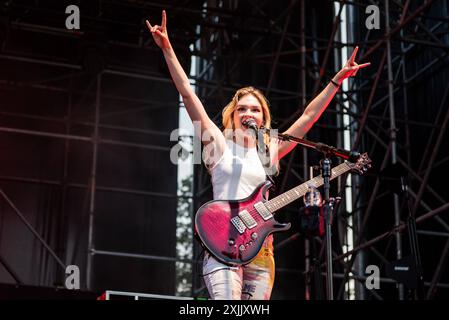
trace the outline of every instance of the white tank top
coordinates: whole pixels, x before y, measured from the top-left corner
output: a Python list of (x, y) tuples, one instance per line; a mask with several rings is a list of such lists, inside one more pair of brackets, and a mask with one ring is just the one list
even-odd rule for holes
[(256, 188), (259, 185), (266, 180), (266, 174), (257, 152), (257, 148), (245, 148), (226, 138), (226, 147), (220, 159), (209, 169), (211, 176), (211, 180), (213, 188), (213, 194), (214, 200), (236, 200), (245, 198), (251, 194)]

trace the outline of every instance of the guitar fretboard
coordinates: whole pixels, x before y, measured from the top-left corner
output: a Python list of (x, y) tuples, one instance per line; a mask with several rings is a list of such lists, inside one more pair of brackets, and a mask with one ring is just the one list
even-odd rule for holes
[[(301, 197), (308, 191), (309, 185), (312, 185), (317, 188), (324, 184), (324, 180), (321, 174), (308, 181), (266, 202), (265, 201), (265, 205), (270, 212), (273, 213), (278, 210)], [(337, 166), (331, 170), (331, 175), (330, 180), (332, 180), (352, 169), (346, 162)]]

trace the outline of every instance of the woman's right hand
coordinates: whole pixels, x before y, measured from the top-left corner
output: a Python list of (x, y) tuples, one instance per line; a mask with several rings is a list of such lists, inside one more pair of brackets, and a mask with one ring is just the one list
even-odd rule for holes
[(146, 22), (148, 28), (151, 33), (156, 44), (162, 49), (167, 49), (171, 47), (170, 40), (169, 42), (168, 35), (166, 25), (166, 13), (164, 9), (162, 12), (162, 22), (161, 26), (155, 25), (153, 27), (147, 19)]

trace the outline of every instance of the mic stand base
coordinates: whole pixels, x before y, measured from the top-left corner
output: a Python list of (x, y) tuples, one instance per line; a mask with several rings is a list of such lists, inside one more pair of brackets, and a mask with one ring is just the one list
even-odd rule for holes
[(331, 161), (327, 155), (325, 155), (325, 158), (321, 161), (322, 175), (324, 183), (323, 185), (324, 189), (324, 210), (325, 234), (326, 256), (326, 294), (327, 300), (333, 300), (333, 281), (332, 258), (332, 252), (331, 229), (331, 206), (329, 194), (330, 185), (331, 167)]

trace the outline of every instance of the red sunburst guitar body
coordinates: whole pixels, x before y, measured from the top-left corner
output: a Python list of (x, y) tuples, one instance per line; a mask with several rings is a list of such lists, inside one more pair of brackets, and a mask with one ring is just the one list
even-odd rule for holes
[[(264, 196), (272, 185), (267, 181), (257, 187), (255, 191), (247, 198), (240, 200), (216, 200), (208, 202), (198, 209), (195, 220), (196, 233), (208, 251), (212, 253), (218, 260), (230, 265), (239, 265), (249, 263), (259, 252), (264, 241), (268, 235), (274, 232), (288, 230), (291, 224), (281, 224), (272, 217), (266, 220), (258, 214), (254, 207), (255, 203), (264, 203), (266, 200)], [(239, 218), (239, 214), (246, 211), (250, 214), (252, 218), (256, 221), (257, 225), (251, 228), (245, 225), (245, 230), (238, 229), (233, 222), (235, 217)]]

